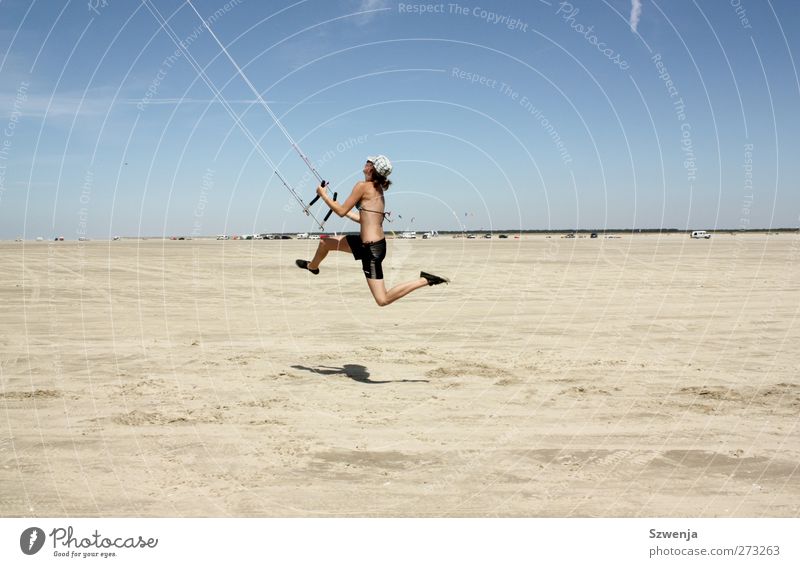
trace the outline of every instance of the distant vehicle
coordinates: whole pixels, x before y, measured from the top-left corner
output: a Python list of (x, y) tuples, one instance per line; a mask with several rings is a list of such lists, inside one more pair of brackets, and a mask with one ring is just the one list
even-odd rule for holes
[(58, 236), (54, 238), (54, 241), (59, 242), (64, 241), (64, 237), (62, 236)]
[(424, 233), (423, 232), (422, 237), (423, 239), (434, 238), (439, 236), (438, 231), (428, 231)]
[(499, 237), (501, 239), (507, 239), (508, 237), (508, 235), (504, 234), (500, 234)]
[(570, 233), (566, 235), (562, 238), (575, 238), (575, 234), (574, 233)]
[(414, 231), (404, 231), (406, 232), (402, 232), (399, 236), (399, 238), (404, 239), (416, 239), (416, 232)]
[(15, 240), (15, 242), (21, 242), (24, 240), (20, 237), (17, 237)]
[(179, 240), (181, 241), (186, 240), (186, 238), (182, 236), (178, 237), (178, 241)]
[(491, 239), (492, 237), (493, 236), (489, 233), (487, 233), (483, 235), (483, 238), (487, 239)]
[(598, 236), (599, 235), (595, 232), (593, 232), (592, 234), (591, 232), (590, 238), (597, 238)]
[(284, 234), (280, 236), (280, 239), (287, 240), (293, 238), (290, 235)]
[(711, 238), (711, 234), (704, 230), (697, 230), (692, 232), (690, 237), (694, 239), (698, 239), (703, 238), (707, 239)]
[(297, 239), (309, 239), (309, 233), (300, 233), (296, 234), (296, 236)]
[(320, 239), (320, 235), (316, 234), (312, 234), (306, 237), (310, 240), (318, 240)]
[(39, 236), (38, 238), (37, 236), (35, 240), (38, 242), (40, 242), (44, 240), (43, 237)]
[(229, 240), (229, 236), (222, 234), (221, 235), (217, 235), (216, 239), (219, 240)]
[[(120, 240), (121, 237), (119, 236), (115, 236), (114, 235), (113, 240), (116, 241)], [(62, 239), (63, 241), (63, 237), (59, 237), (61, 241)]]
[(82, 236), (78, 238), (78, 241), (87, 241), (89, 240), (88, 237)]
[(474, 234), (468, 234), (467, 237), (469, 239), (475, 239), (478, 237)]

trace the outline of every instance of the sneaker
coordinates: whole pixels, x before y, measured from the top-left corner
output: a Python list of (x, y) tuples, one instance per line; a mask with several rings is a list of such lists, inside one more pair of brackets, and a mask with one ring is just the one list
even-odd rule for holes
[(299, 268), (307, 270), (313, 274), (317, 275), (318, 273), (319, 275), (319, 269), (312, 269), (308, 267), (309, 263), (309, 262), (305, 260), (297, 259), (295, 263)]
[(451, 281), (449, 279), (430, 274), (425, 272), (420, 272), (420, 277), (424, 278), (428, 281), (428, 285), (431, 286), (440, 284), (444, 283), (447, 284)]

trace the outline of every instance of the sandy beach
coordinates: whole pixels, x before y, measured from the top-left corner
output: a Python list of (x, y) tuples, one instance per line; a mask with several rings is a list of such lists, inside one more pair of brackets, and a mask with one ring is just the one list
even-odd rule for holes
[(676, 234), (567, 239), (534, 235), (506, 239), (390, 240), (385, 272), (388, 285), (415, 278), (421, 269), (451, 277), (451, 285), (425, 288), (384, 309), (376, 306), (353, 257), (332, 254), (317, 277), (294, 268), (294, 258), (310, 258), (315, 241), (162, 241), (0, 243), (0, 508), (3, 516), (175, 516), (179, 517), (348, 516), (603, 516), (798, 517), (800, 510), (800, 242), (797, 234), (716, 234), (708, 241)]

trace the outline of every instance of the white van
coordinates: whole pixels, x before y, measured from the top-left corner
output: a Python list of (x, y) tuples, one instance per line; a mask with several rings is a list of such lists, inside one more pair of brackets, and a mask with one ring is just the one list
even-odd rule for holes
[(691, 238), (696, 239), (704, 238), (707, 239), (711, 238), (711, 234), (704, 230), (695, 230), (697, 231), (692, 231), (691, 236)]

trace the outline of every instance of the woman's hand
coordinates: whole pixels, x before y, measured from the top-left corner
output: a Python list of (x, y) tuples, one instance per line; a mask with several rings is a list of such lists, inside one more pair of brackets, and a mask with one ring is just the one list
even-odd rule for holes
[(317, 195), (321, 196), (322, 197), (327, 196), (327, 187), (325, 186), (319, 185), (316, 190)]

